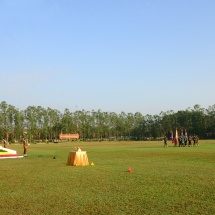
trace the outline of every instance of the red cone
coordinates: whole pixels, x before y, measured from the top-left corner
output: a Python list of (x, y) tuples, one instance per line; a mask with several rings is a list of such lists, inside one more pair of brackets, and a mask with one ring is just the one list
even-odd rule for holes
[(128, 170), (128, 172), (132, 172), (132, 168), (129, 167)]

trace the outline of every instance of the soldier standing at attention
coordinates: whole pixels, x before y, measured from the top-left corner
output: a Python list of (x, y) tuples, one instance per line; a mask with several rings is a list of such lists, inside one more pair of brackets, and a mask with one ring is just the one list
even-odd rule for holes
[(191, 147), (192, 147), (192, 137), (193, 136), (189, 135), (188, 140), (188, 146)]
[(167, 138), (168, 137), (164, 136), (164, 148), (167, 148), (168, 147), (167, 142)]
[(22, 138), (23, 142), (24, 156), (25, 157), (27, 157), (28, 148), (28, 144), (24, 137), (23, 136), (23, 140)]
[(6, 148), (7, 148), (7, 142), (4, 138), (3, 140), (3, 147)]
[(196, 135), (194, 133), (193, 138), (193, 146), (197, 146), (196, 141)]

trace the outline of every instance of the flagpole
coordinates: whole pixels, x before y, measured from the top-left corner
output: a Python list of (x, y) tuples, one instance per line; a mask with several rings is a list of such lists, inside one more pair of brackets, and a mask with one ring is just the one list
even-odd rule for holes
[(178, 129), (176, 127), (176, 132), (175, 137), (176, 141), (175, 139), (176, 142), (176, 146), (178, 142)]

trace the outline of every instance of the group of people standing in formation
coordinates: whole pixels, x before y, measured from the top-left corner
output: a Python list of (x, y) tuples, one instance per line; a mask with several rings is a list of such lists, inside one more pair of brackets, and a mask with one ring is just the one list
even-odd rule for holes
[[(199, 139), (198, 135), (194, 134), (195, 135), (189, 135), (188, 137), (186, 129), (185, 131), (181, 130), (181, 134), (182, 135), (178, 136), (178, 132), (176, 128), (175, 138), (173, 135), (173, 133), (171, 130), (171, 138), (170, 138), (172, 142), (173, 145), (174, 143), (174, 147), (178, 146), (181, 147), (185, 147), (185, 146), (189, 147), (198, 146), (199, 144)], [(164, 148), (167, 148), (168, 146), (168, 142), (167, 144), (168, 139), (167, 136), (164, 136)]]
[[(23, 156), (26, 157), (27, 157), (28, 147), (28, 143), (25, 137), (23, 136), (22, 140), (24, 152), (23, 151)], [(6, 148), (7, 148), (7, 145), (9, 145), (8, 141), (5, 139), (1, 140), (3, 141), (3, 147)]]

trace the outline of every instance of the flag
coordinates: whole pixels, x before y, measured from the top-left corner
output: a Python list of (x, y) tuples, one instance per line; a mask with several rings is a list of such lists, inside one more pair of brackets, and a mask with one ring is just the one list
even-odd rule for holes
[(174, 142), (174, 137), (172, 129), (171, 131), (171, 138), (173, 144)]
[(176, 128), (175, 138), (178, 139), (178, 129)]
[(178, 141), (178, 129), (176, 127), (175, 140), (177, 144)]

